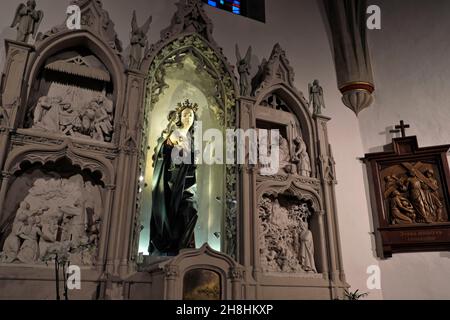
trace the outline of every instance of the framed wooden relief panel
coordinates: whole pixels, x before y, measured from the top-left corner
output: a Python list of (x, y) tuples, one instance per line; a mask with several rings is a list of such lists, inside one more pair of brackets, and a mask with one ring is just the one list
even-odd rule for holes
[(450, 211), (450, 177), (447, 156), (450, 145), (437, 146), (422, 148), (418, 147), (417, 138), (413, 136), (393, 139), (391, 151), (376, 153), (366, 154), (364, 159), (368, 172), (372, 208), (378, 255), (382, 258), (390, 258), (394, 253), (428, 251), (446, 251), (450, 249), (450, 223), (449, 219)]

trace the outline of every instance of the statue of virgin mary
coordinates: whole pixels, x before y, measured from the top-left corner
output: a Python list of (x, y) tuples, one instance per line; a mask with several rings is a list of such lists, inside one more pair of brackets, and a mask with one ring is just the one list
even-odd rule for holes
[(154, 161), (154, 169), (152, 185), (152, 210), (150, 230), (150, 242), (149, 251), (152, 255), (173, 256), (178, 254), (181, 249), (195, 247), (194, 232), (198, 217), (198, 206), (194, 149), (194, 124), (197, 119), (198, 105), (186, 100), (184, 104), (179, 103), (175, 111), (171, 111), (168, 117), (169, 123), (167, 127), (163, 132), (155, 150)]

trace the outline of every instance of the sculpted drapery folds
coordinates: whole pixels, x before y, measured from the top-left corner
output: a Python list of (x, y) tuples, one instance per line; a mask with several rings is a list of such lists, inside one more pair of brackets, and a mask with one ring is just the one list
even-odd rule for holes
[(294, 142), (296, 146), (295, 153), (293, 158), (293, 162), (298, 164), (297, 165), (297, 171), (301, 176), (310, 177), (311, 175), (311, 163), (308, 152), (307, 151), (307, 147), (305, 142), (301, 136), (297, 136)]
[(197, 213), (198, 207), (196, 173), (193, 138), (194, 128), (198, 106), (187, 100), (184, 104), (180, 103), (175, 111), (170, 112), (168, 119), (169, 123), (162, 135), (155, 150), (153, 181), (152, 186), (152, 210), (150, 230), (150, 243), (149, 252), (155, 255), (176, 255), (182, 249), (194, 246), (194, 230), (198, 217)]
[(325, 108), (324, 97), (323, 89), (320, 85), (318, 80), (314, 80), (314, 82), (313, 83), (309, 85), (310, 105), (312, 108), (313, 114), (320, 115), (322, 114), (322, 108)]
[[(431, 213), (433, 219), (434, 219), (438, 222), (445, 222), (449, 219), (445, 215), (443, 211), (443, 203), (440, 196), (438, 192), (439, 186), (438, 182), (435, 178), (434, 170), (430, 169), (425, 170), (425, 174), (430, 184), (423, 184), (425, 194), (425, 198)], [(433, 185), (436, 188), (432, 188)]]

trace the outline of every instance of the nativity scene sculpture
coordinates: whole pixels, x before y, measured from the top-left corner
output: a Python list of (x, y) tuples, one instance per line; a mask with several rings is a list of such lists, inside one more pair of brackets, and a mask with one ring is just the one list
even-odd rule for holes
[(37, 32), (42, 21), (44, 15), (42, 10), (36, 10), (36, 0), (30, 0), (25, 4), (23, 3), (19, 5), (16, 11), (11, 27), (12, 28), (17, 27), (17, 36), (16, 41), (21, 42), (28, 43), (30, 35), (31, 36), (36, 39)]
[(194, 150), (194, 130), (197, 117), (198, 105), (187, 100), (183, 103), (179, 103), (175, 111), (170, 112), (168, 118), (169, 124), (162, 134), (155, 149), (153, 183), (153, 197), (150, 233), (150, 243), (149, 252), (156, 255), (176, 255), (182, 249), (195, 247), (194, 232), (198, 217), (198, 209), (196, 169)]
[(113, 130), (113, 103), (103, 93), (99, 95), (83, 106), (75, 109), (70, 102), (66, 102), (63, 97), (59, 96), (53, 97), (44, 96), (39, 99), (34, 111), (33, 123), (32, 128), (75, 137), (86, 138), (90, 138), (97, 141), (106, 142), (111, 142)]

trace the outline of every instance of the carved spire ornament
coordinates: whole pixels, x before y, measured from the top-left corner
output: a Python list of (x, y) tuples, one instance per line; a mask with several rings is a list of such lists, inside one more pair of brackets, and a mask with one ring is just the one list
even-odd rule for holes
[(282, 48), (280, 44), (277, 43), (273, 48), (271, 55), (268, 61), (264, 60), (259, 69), (260, 69), (256, 76), (252, 80), (253, 91), (256, 96), (263, 88), (264, 88), (277, 82), (283, 82), (290, 86), (290, 87), (294, 88), (294, 80), (295, 74), (293, 69), (290, 65), (285, 52)]
[(131, 38), (130, 43), (129, 66), (130, 69), (139, 69), (143, 56), (143, 50), (148, 51), (148, 42), (147, 35), (149, 31), (152, 20), (152, 16), (149, 17), (142, 27), (139, 27), (137, 22), (136, 11), (133, 11), (132, 26)]
[[(109, 14), (103, 7), (102, 1), (98, 0), (72, 0), (70, 4), (79, 6), (81, 11), (81, 29), (87, 29), (107, 43), (119, 56), (123, 49), (122, 44), (117, 35), (114, 23), (110, 18)], [(44, 34), (40, 33), (37, 37), (37, 41), (38, 43), (50, 37), (68, 30), (67, 28), (66, 21), (61, 24), (54, 27)]]
[(200, 0), (182, 0), (176, 3), (177, 11), (174, 15), (170, 26), (161, 32), (161, 38), (166, 39), (183, 32), (188, 33), (196, 33), (200, 35), (212, 44), (216, 45), (212, 35), (213, 31), (213, 25), (203, 8), (203, 2)]

